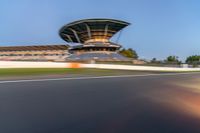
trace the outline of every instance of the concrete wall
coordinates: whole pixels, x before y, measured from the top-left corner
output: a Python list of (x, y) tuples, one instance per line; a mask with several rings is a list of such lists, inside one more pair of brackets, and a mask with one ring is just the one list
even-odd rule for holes
[(103, 64), (89, 64), (71, 63), (67, 63), (49, 62), (31, 62), (13, 61), (0, 61), (0, 68), (92, 68), (107, 69), (111, 69), (128, 70), (145, 71), (177, 71), (181, 72), (188, 71), (200, 71), (200, 68), (182, 68), (164, 67), (159, 67), (147, 66), (143, 66), (125, 65), (121, 65)]
[(178, 71), (179, 72), (194, 71), (200, 71), (200, 68), (184, 68), (168, 67), (162, 67), (146, 66), (142, 66), (126, 65), (118, 65), (102, 64), (83, 64), (82, 67), (88, 68), (92, 68), (107, 69), (112, 69), (125, 70), (129, 70), (144, 71), (167, 71), (165, 72), (169, 71), (176, 72)]
[(25, 62), (21, 61), (0, 61), (0, 68), (66, 68), (68, 64), (64, 63), (48, 62), (29, 62), (23, 61)]

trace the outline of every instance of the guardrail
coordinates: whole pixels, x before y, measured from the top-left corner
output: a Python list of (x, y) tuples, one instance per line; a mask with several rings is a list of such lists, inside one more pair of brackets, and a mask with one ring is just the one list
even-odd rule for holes
[(165, 67), (147, 66), (142, 66), (126, 65), (122, 65), (104, 64), (91, 64), (73, 63), (55, 62), (38, 62), (14, 61), (0, 61), (0, 68), (89, 68), (106, 69), (112, 69), (127, 70), (144, 71), (169, 71), (178, 72), (195, 71), (200, 71), (200, 68), (183, 68)]

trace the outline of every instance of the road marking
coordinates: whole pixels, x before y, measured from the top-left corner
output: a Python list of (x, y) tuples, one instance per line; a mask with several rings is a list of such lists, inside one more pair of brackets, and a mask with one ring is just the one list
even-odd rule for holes
[(173, 73), (157, 74), (149, 74), (133, 75), (127, 75), (111, 76), (106, 76), (90, 77), (78, 77), (64, 78), (48, 79), (32, 79), (28, 80), (30, 79), (25, 80), (27, 79), (23, 80), (14, 80), (4, 81), (0, 81), (0, 84), (11, 83), (16, 83), (31, 82), (38, 82), (53, 81), (71, 80), (76, 80), (97, 79), (113, 78), (119, 78), (134, 77), (141, 77), (156, 76), (168, 76), (183, 75), (199, 74), (200, 74), (200, 72), (193, 72), (189, 73)]

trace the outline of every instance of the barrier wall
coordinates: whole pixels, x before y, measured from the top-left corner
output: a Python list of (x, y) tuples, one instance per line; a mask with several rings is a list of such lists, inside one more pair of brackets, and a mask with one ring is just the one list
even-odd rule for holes
[(181, 72), (188, 71), (200, 71), (200, 68), (181, 68), (165, 67), (161, 67), (147, 66), (143, 66), (125, 65), (121, 65), (103, 64), (88, 64), (72, 63), (48, 62), (34, 62), (10, 61), (0, 61), (0, 68), (90, 68), (107, 69), (111, 69), (128, 70), (145, 71), (177, 71)]
[(68, 67), (69, 64), (65, 63), (48, 62), (29, 62), (23, 61), (25, 62), (21, 61), (0, 61), (0, 68), (64, 68)]
[(200, 68), (183, 68), (167, 67), (162, 67), (146, 66), (142, 66), (126, 65), (119, 65), (103, 64), (82, 64), (82, 67), (88, 68), (92, 68), (107, 69), (111, 69), (126, 70), (144, 71), (164, 71), (168, 72), (166, 71), (174, 72), (172, 71), (177, 72), (177, 71), (179, 72), (194, 71), (200, 71)]

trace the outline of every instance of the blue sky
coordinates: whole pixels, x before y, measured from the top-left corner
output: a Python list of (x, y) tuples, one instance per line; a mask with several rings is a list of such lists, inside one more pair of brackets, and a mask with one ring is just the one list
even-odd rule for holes
[[(55, 44), (66, 44), (58, 35), (58, 30), (65, 24), (77, 20), (87, 18), (111, 18), (123, 20), (131, 23), (132, 24), (123, 31), (119, 41), (124, 47), (128, 48), (130, 47), (136, 50), (141, 58), (145, 58), (150, 59), (154, 57), (162, 59), (169, 55), (177, 55), (183, 60), (189, 55), (200, 54), (200, 0), (0, 0), (0, 46), (11, 45), (32, 45)], [(113, 38), (113, 42), (117, 39)]]

